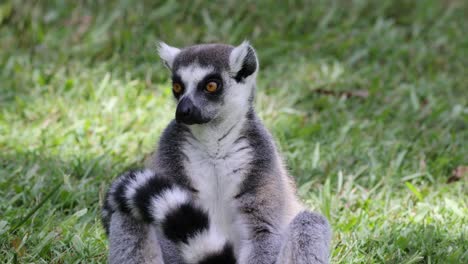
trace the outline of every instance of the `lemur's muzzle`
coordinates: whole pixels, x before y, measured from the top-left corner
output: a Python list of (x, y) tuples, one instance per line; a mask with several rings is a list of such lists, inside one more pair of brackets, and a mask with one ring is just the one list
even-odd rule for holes
[(206, 120), (202, 117), (200, 109), (195, 106), (192, 101), (187, 97), (183, 97), (179, 102), (177, 106), (176, 115), (176, 121), (179, 123), (183, 123), (188, 125), (197, 124), (202, 124), (207, 122), (207, 120)]

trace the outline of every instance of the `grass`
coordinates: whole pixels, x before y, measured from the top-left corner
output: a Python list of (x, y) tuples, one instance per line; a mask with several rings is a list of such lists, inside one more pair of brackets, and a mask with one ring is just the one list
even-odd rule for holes
[(321, 212), (329, 218), (334, 230), (332, 263), (468, 263), (468, 190), (465, 177), (456, 182), (446, 183), (455, 168), (468, 165), (468, 73), (468, 25), (466, 1), (313, 1), (288, 1), (275, 5), (267, 1), (230, 2), (210, 5), (200, 0), (182, 5), (172, 1), (162, 3), (122, 1), (9, 1), (0, 3), (0, 263), (104, 263), (107, 258), (107, 241), (99, 220), (99, 208), (108, 185), (118, 173), (131, 166), (140, 165), (152, 150), (162, 130), (173, 116), (174, 106), (169, 87), (168, 75), (155, 54), (155, 42), (161, 39), (177, 47), (202, 42), (238, 43), (249, 38), (258, 51), (261, 63), (256, 108), (277, 140), (292, 174), (296, 177), (301, 198), (313, 209)]

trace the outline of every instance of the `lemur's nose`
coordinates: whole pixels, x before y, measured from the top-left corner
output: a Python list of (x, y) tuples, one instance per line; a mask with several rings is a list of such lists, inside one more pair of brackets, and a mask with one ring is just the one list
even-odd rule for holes
[(181, 116), (186, 116), (190, 115), (190, 114), (192, 110), (193, 105), (192, 101), (189, 98), (185, 97), (187, 98), (183, 98), (178, 105), (177, 110), (177, 114)]
[(183, 97), (179, 103), (178, 102), (176, 113), (176, 119), (178, 122), (182, 121), (188, 117), (191, 113), (193, 111), (192, 109), (194, 106), (192, 102), (188, 97)]
[(184, 97), (179, 101), (176, 112), (176, 121), (179, 123), (184, 123), (189, 125), (194, 124), (199, 124), (204, 123), (204, 122), (199, 109), (195, 106), (190, 98), (186, 97)]

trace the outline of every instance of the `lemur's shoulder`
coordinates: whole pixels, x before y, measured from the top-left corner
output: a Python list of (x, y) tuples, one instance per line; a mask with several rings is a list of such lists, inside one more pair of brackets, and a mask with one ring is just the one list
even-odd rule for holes
[(247, 138), (248, 141), (258, 154), (265, 154), (257, 158), (264, 158), (265, 160), (272, 157), (277, 154), (276, 146), (273, 138), (271, 134), (258, 116), (253, 108), (247, 113), (247, 121), (245, 125), (243, 133)]
[(287, 170), (282, 155), (278, 150), (277, 145), (273, 136), (256, 113), (252, 108), (248, 113), (247, 117), (248, 121), (244, 132), (248, 139), (254, 150), (254, 165), (246, 178), (241, 189), (240, 195), (248, 193), (252, 193), (260, 195), (256, 189), (260, 188), (263, 195), (272, 199), (271, 195), (276, 195), (276, 192), (281, 191), (283, 199), (289, 207), (286, 214), (294, 215), (302, 208), (296, 194), (296, 190), (294, 180)]
[(185, 155), (182, 150), (185, 139), (183, 134), (190, 133), (187, 127), (177, 123), (175, 120), (172, 120), (164, 130), (160, 137), (155, 151), (151, 157), (147, 166), (160, 173), (172, 178), (178, 183), (184, 185), (189, 185), (189, 180), (185, 174), (184, 165)]

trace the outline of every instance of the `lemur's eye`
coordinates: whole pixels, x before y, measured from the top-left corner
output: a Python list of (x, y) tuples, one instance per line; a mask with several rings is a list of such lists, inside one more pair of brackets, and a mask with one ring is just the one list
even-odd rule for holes
[(218, 84), (215, 82), (213, 81), (211, 81), (206, 84), (205, 90), (210, 93), (216, 92), (218, 88)]
[(178, 94), (182, 92), (183, 88), (182, 88), (181, 84), (177, 83), (173, 83), (173, 89), (174, 93)]

